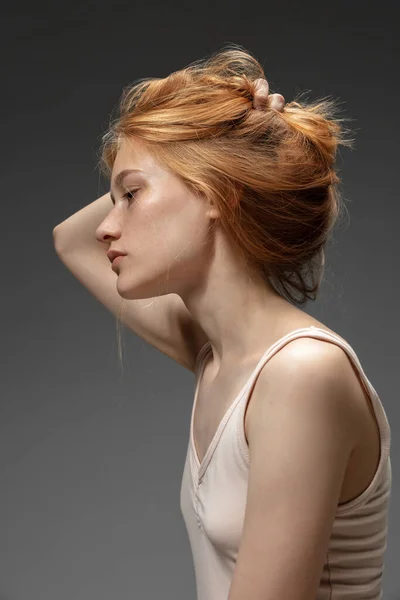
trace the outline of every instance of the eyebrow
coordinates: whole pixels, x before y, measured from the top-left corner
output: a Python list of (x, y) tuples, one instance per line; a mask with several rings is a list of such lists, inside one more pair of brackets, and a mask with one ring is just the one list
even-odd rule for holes
[[(123, 181), (125, 177), (132, 173), (143, 173), (143, 171), (139, 169), (125, 169), (121, 171), (115, 176), (113, 183), (114, 187), (121, 187)], [(110, 196), (113, 203), (114, 204), (115, 204), (115, 200), (113, 196), (111, 190), (110, 192)]]

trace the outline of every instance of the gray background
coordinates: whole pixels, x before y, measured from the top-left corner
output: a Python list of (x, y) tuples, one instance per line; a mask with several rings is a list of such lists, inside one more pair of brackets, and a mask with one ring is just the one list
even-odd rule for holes
[(399, 62), (398, 19), (396, 3), (225, 2), (214, 5), (91, 0), (87, 2), (14, 4), (3, 14), (1, 42), (3, 70), (1, 99), (2, 163), (2, 358), (0, 418), (0, 600), (100, 600), (195, 599), (193, 563), (179, 507), (179, 491), (188, 437), (194, 385), (194, 375), (128, 331), (124, 331), (124, 377), (118, 366), (114, 317), (72, 276), (53, 251), (52, 228), (108, 190), (95, 167), (101, 135), (124, 86), (143, 76), (163, 77), (230, 42), (241, 44), (261, 60), (272, 88), (290, 101), (296, 92), (307, 89), (311, 98), (331, 95), (340, 99), (356, 133), (356, 150), (341, 149), (340, 174), (350, 218), (328, 249), (325, 280), (318, 300), (304, 308), (349, 340), (383, 403), (392, 429), (393, 490), (384, 582), (385, 600), (399, 600), (398, 556), (400, 551), (399, 494), (399, 327), (398, 236), (400, 216), (398, 190), (399, 79), (394, 75)]

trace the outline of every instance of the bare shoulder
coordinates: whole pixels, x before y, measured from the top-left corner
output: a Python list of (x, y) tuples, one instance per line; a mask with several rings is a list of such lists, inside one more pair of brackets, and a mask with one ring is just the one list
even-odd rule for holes
[[(346, 378), (351, 379), (354, 374), (352, 363), (346, 352), (335, 340), (328, 338), (313, 337), (308, 335), (292, 339), (286, 344), (272, 357), (266, 366), (267, 377), (270, 377), (274, 372), (278, 378), (284, 373), (288, 374), (296, 371), (312, 373), (316, 367), (321, 375), (340, 377), (344, 382)], [(307, 321), (302, 325), (298, 325), (298, 328), (313, 326), (317, 329), (332, 335), (348, 345), (347, 340), (334, 331), (316, 320)]]
[[(305, 385), (313, 381), (318, 381), (334, 387), (342, 397), (346, 397), (346, 403), (352, 400), (351, 404), (357, 407), (356, 397), (359, 393), (360, 385), (353, 365), (345, 350), (333, 341), (311, 337), (303, 337), (292, 340), (272, 357), (269, 367), (264, 376), (269, 381), (278, 381), (287, 378), (294, 378)], [(335, 334), (345, 342), (344, 338)]]
[(353, 371), (348, 357), (345, 351), (338, 345), (325, 340), (309, 337), (303, 337), (292, 340), (277, 352), (271, 359), (267, 365), (268, 369), (265, 370), (265, 377), (270, 381), (272, 377), (278, 380), (284, 377), (297, 376), (300, 382), (303, 378), (305, 384), (308, 377), (331, 380), (339, 380), (345, 385)]
[[(282, 405), (283, 399), (297, 410), (302, 406), (305, 410), (307, 405), (313, 403), (315, 410), (319, 407), (323, 410), (340, 413), (343, 421), (348, 423), (356, 446), (359, 436), (360, 405), (358, 400), (360, 387), (349, 359), (344, 350), (337, 345), (315, 338), (305, 337), (292, 340), (277, 352), (260, 372), (248, 410), (249, 427), (247, 431), (249, 439), (255, 423), (259, 422), (266, 410), (273, 410), (273, 406)], [(274, 401), (279, 397), (279, 403)]]

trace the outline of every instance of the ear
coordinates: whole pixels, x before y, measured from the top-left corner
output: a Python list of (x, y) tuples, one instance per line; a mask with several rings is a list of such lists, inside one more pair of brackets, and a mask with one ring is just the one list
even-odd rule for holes
[[(231, 208), (235, 208), (240, 202), (243, 193), (244, 187), (242, 184), (235, 183), (232, 193), (227, 197), (227, 202)], [(208, 205), (206, 211), (207, 216), (212, 219), (218, 219), (220, 216), (220, 211), (214, 200), (210, 199), (212, 198), (205, 197), (205, 201)]]

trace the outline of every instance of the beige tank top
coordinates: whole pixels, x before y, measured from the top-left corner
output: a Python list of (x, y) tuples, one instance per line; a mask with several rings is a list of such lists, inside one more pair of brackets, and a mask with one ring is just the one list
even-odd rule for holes
[(348, 343), (323, 329), (311, 326), (293, 331), (278, 340), (264, 353), (249, 379), (223, 417), (201, 464), (199, 463), (193, 440), (193, 420), (199, 384), (207, 355), (211, 348), (208, 341), (198, 353), (195, 370), (197, 380), (191, 417), (189, 440), (180, 491), (180, 507), (186, 528), (193, 557), (197, 595), (197, 600), (226, 600), (229, 593), (239, 548), (244, 519), (247, 492), (249, 457), (244, 428), (245, 409), (258, 375), (268, 360), (290, 341), (302, 337), (310, 337), (331, 341), (343, 349), (359, 372), (363, 383), (371, 399), (380, 429), (381, 449), (380, 459), (374, 478), (361, 495), (346, 503), (338, 505), (316, 600), (378, 600), (382, 598), (382, 580), (387, 539), (388, 512), (392, 481), (390, 455), (391, 432), (386, 414), (377, 393), (366, 376), (354, 351)]

